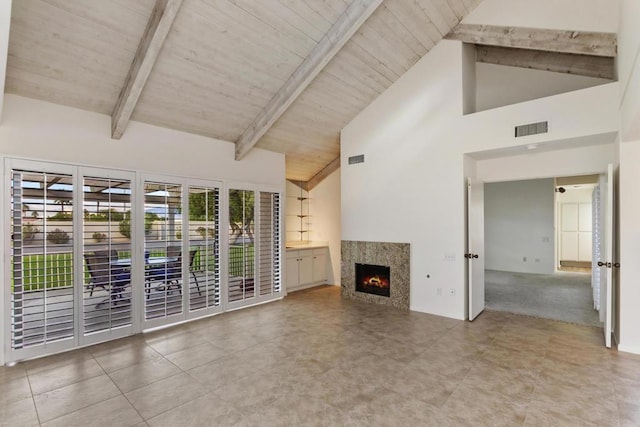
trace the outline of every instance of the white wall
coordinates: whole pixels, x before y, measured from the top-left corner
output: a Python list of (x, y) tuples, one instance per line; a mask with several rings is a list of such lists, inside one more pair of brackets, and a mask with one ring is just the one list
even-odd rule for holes
[[(8, 52), (9, 34), (12, 2), (13, 0), (5, 0), (0, 2), (0, 87), (4, 88), (6, 76), (6, 65)], [(2, 123), (3, 100), (4, 90), (0, 91), (0, 123)]]
[(477, 89), (475, 111), (480, 111), (568, 92), (607, 83), (611, 80), (598, 78), (546, 71), (515, 67), (484, 63), (477, 63), (476, 68), (476, 81)]
[(310, 191), (310, 206), (312, 214), (311, 221), (311, 240), (316, 241), (328, 242), (329, 248), (329, 260), (328, 284), (340, 285), (341, 239), (341, 230), (340, 226), (341, 220), (340, 185), (341, 169), (338, 169), (326, 178)]
[[(617, 32), (619, 11), (613, 0), (539, 0), (535, 1), (525, 0), (483, 0), (473, 12), (463, 19), (464, 23), (489, 25), (512, 26), (566, 30), (576, 30), (606, 32)], [(637, 0), (628, 0), (632, 2)]]
[[(135, 122), (131, 122), (121, 140), (111, 140), (110, 135), (110, 117), (98, 114), (8, 94), (5, 93), (3, 123), (0, 127), (0, 152), (3, 156), (27, 158), (31, 159), (181, 176), (238, 183), (271, 185), (284, 190), (285, 182), (285, 164), (284, 155), (257, 149), (252, 150), (242, 161), (234, 161), (234, 144), (227, 142)], [(3, 298), (5, 293), (0, 291), (0, 331), (5, 332), (2, 323), (5, 319)], [(5, 252), (2, 265), (6, 268), (9, 255)], [(4, 353), (0, 352), (1, 364)], [(0, 231), (4, 243), (4, 233)], [(4, 177), (4, 160), (2, 166)], [(5, 191), (4, 185), (0, 192)]]
[[(365, 153), (365, 163), (342, 168), (342, 239), (348, 240), (411, 242), (411, 309), (461, 319), (465, 318), (464, 231), (464, 154), (516, 146), (522, 155), (529, 143), (552, 145), (559, 141), (615, 132), (619, 129), (618, 105), (619, 101), (618, 84), (613, 83), (473, 114), (462, 117), (462, 47), (460, 42), (442, 41), (342, 130), (341, 160), (345, 165), (349, 156)], [(549, 133), (516, 140), (513, 135), (513, 125), (549, 120)], [(510, 10), (514, 19), (526, 14), (503, 1), (502, 8)], [(436, 295), (437, 287), (455, 288), (455, 295)], [(589, 13), (600, 15), (596, 20), (599, 25), (609, 12), (591, 9)], [(519, 22), (525, 26), (540, 26), (533, 22)], [(599, 2), (601, 8), (608, 9), (607, 5)]]
[(637, 259), (640, 249), (640, 193), (638, 186), (640, 179), (640, 119), (640, 29), (637, 24), (640, 20), (640, 3), (636, 0), (620, 0), (621, 10), (619, 40), (619, 71), (621, 86), (620, 96), (622, 123), (620, 154), (619, 196), (620, 202), (619, 223), (620, 249), (620, 274), (619, 293), (620, 313), (619, 332), (620, 338), (619, 349), (640, 354), (640, 289), (640, 264)]
[(484, 189), (485, 201), (485, 269), (526, 273), (549, 274), (554, 273), (554, 179), (542, 179), (538, 180), (514, 181), (486, 184)]
[(275, 185), (284, 189), (284, 155), (254, 148), (242, 161), (234, 161), (234, 144), (224, 141), (131, 121), (121, 140), (110, 139), (110, 117), (108, 116), (9, 94), (5, 94), (5, 107), (3, 124), (0, 128), (0, 152), (4, 155), (101, 167), (159, 173), (190, 177)]
[(487, 159), (478, 161), (478, 177), (485, 182), (494, 182), (516, 180), (597, 174), (605, 172), (608, 164), (613, 164), (617, 156), (614, 144), (607, 144), (550, 151), (529, 150), (520, 155)]

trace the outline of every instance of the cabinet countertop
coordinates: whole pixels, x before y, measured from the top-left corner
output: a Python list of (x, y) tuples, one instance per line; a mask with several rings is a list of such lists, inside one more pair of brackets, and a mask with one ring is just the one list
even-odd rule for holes
[(292, 245), (287, 245), (286, 247), (286, 251), (306, 250), (307, 249), (327, 248), (329, 246), (325, 243), (308, 243), (310, 244)]

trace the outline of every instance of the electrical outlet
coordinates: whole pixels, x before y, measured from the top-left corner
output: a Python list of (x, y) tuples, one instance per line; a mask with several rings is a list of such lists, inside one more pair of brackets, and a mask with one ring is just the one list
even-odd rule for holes
[(524, 257), (522, 258), (523, 262), (527, 262), (527, 257)]
[(452, 262), (450, 261), (455, 261), (456, 257), (455, 254), (448, 253), (450, 254), (444, 254), (444, 260), (447, 261)]
[(442, 296), (442, 288), (437, 288), (437, 296)]

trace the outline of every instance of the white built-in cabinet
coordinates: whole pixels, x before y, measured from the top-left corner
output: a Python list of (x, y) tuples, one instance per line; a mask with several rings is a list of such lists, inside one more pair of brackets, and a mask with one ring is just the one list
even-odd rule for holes
[(287, 250), (286, 265), (286, 281), (287, 291), (297, 290), (321, 284), (326, 284), (327, 280), (327, 247), (317, 248)]

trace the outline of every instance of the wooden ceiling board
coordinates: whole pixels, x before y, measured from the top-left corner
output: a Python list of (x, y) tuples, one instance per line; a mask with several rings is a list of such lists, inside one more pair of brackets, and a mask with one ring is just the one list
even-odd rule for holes
[(441, 37), (447, 34), (451, 27), (451, 24), (448, 24), (446, 19), (430, 0), (407, 0), (414, 3), (417, 8), (421, 10), (423, 14), (435, 27), (438, 31)]
[(291, 46), (294, 51), (303, 58), (307, 56), (311, 50), (315, 47), (319, 40), (309, 35), (304, 31), (304, 27), (293, 25), (291, 17), (296, 21), (300, 18), (294, 12), (283, 4), (277, 1), (234, 0), (229, 0), (234, 5), (252, 15), (258, 20), (278, 31), (278, 40), (285, 38), (287, 46)]
[(344, 60), (338, 60), (328, 65), (324, 71), (335, 76), (343, 79), (358, 80), (361, 85), (366, 85), (368, 89), (381, 93), (392, 84), (392, 80), (379, 73), (373, 68), (369, 66), (357, 56), (348, 54), (346, 49), (342, 49), (336, 56), (341, 58), (345, 56)]
[(321, 170), (331, 161), (323, 157), (317, 157), (311, 158), (298, 156), (296, 155), (286, 156), (285, 165), (287, 172), (287, 179), (306, 182), (310, 179), (308, 176), (308, 169), (314, 169)]
[(373, 23), (375, 19), (381, 19), (380, 27), (384, 33), (385, 36), (394, 37), (409, 48), (420, 58), (428, 52), (429, 48), (420, 41), (390, 10), (383, 4), (377, 15), (375, 15), (371, 21)]
[[(151, 75), (134, 114), (134, 119), (160, 125), (164, 124), (165, 108), (161, 108), (147, 97), (147, 93), (166, 92), (167, 102), (174, 103), (179, 98), (183, 114), (193, 114), (193, 110), (201, 110), (205, 93), (207, 99), (206, 105), (220, 106), (212, 114), (196, 116), (203, 118), (197, 127), (210, 136), (235, 141), (279, 89), (285, 80), (302, 63), (301, 48), (306, 53), (315, 46), (315, 41), (282, 21), (278, 21), (275, 26), (266, 23), (266, 17), (258, 18), (252, 14), (257, 12), (256, 6), (246, 2), (221, 1), (213, 3), (186, 1), (187, 8), (179, 14), (156, 64), (156, 72)], [(174, 90), (167, 84), (171, 81), (181, 82)], [(292, 37), (290, 33), (297, 32), (300, 37)], [(309, 42), (302, 48), (300, 40)], [(202, 87), (211, 88), (203, 92)]]
[(397, 19), (427, 50), (431, 49), (441, 37), (439, 33), (432, 23), (426, 20), (421, 10), (417, 10), (416, 5), (405, 0), (387, 0), (384, 4), (385, 9)]
[[(325, 160), (339, 156), (339, 133), (346, 124), (422, 57), (438, 41), (459, 22), (459, 17), (466, 9), (463, 3), (457, 0), (443, 1), (422, 0), (406, 1), (386, 0), (384, 4), (371, 16), (298, 99), (257, 144), (261, 148), (285, 153), (287, 161), (287, 177), (293, 179), (308, 180), (325, 166), (319, 159)], [(327, 111), (338, 113), (335, 121), (328, 120)], [(320, 106), (328, 107), (320, 111)]]
[(318, 42), (331, 27), (332, 23), (326, 19), (320, 14), (318, 12), (302, 1), (298, 0), (279, 0), (279, 2), (287, 7), (291, 11), (292, 15), (290, 19), (291, 24)]
[[(133, 120), (235, 142), (250, 126), (351, 4), (351, 0), (184, 0), (133, 112)], [(260, 148), (286, 153), (287, 178), (307, 181), (340, 156), (340, 130), (389, 87), (459, 23), (482, 0), (385, 0), (256, 144)], [(7, 75), (7, 91), (102, 113), (111, 114), (156, 0), (14, 0)]]
[(350, 3), (350, 0), (345, 1), (343, 0), (301, 0), (305, 3), (332, 25), (347, 9)]
[(147, 17), (153, 6), (153, 1), (130, 2), (125, 0), (113, 0), (106, 2), (89, 2), (78, 0), (20, 0), (13, 3), (5, 90), (9, 92), (110, 115), (146, 24)]
[[(423, 5), (428, 9), (430, 5), (438, 11), (446, 23), (448, 27), (452, 28), (459, 23), (461, 18), (458, 18), (446, 0), (420, 0)], [(429, 15), (430, 17), (432, 13), (437, 13), (433, 10)]]

